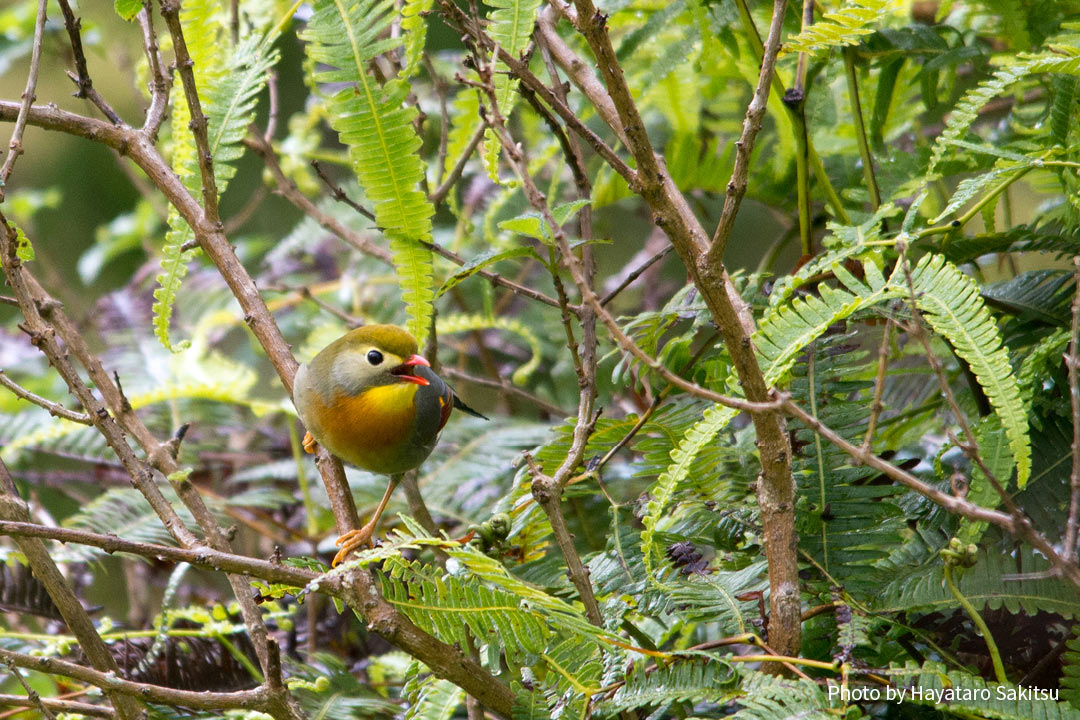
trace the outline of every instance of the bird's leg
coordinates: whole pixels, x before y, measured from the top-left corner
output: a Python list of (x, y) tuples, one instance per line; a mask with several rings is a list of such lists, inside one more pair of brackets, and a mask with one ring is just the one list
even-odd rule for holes
[(401, 479), (401, 474), (392, 475), (385, 492), (371, 519), (363, 527), (349, 531), (338, 538), (335, 544), (341, 547), (332, 561), (332, 566), (338, 565), (350, 554), (363, 545), (371, 543), (371, 539), (381, 515), (385, 509), (394, 490)]
[(306, 432), (302, 442), (302, 446), (306, 453), (311, 454), (315, 454), (317, 451), (317, 443), (310, 432)]

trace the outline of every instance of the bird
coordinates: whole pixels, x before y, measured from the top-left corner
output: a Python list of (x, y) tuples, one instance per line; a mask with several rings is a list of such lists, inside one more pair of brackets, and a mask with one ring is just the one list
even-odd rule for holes
[(371, 519), (363, 527), (349, 531), (336, 540), (340, 549), (331, 563), (336, 566), (356, 549), (369, 542), (384, 509), (404, 473), (420, 466), (436, 446), (439, 435), (455, 408), (472, 416), (488, 419), (463, 403), (452, 388), (431, 370), (430, 362), (418, 353), (417, 340), (407, 331), (394, 325), (374, 324), (353, 329), (323, 348), (309, 363), (300, 366), (294, 378), (293, 403), (307, 431), (302, 444), (307, 453), (314, 453), (318, 443), (340, 459), (363, 470), (390, 476), (389, 484)]

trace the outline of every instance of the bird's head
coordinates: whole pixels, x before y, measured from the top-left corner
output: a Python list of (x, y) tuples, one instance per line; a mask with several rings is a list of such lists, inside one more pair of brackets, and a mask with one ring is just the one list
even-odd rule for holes
[(415, 373), (417, 367), (430, 367), (430, 363), (423, 357), (417, 354), (417, 343), (414, 337), (406, 331), (394, 325), (369, 325), (352, 330), (324, 349), (319, 355), (328, 355), (332, 385), (348, 388), (355, 394), (368, 388), (399, 383), (411, 383), (422, 386), (429, 385), (429, 380)]

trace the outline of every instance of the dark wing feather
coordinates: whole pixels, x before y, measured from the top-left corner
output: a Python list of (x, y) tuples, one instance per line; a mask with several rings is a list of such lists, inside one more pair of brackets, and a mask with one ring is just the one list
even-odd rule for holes
[(489, 418), (469, 407), (451, 390), (453, 401), (453, 407), (471, 416), (486, 420), (489, 420)]

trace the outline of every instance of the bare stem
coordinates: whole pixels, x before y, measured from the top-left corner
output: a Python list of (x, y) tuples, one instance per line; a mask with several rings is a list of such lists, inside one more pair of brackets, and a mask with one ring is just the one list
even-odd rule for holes
[(29, 116), (30, 108), (34, 101), (40, 65), (44, 26), (46, 21), (47, 0), (39, 0), (34, 30), (30, 64), (25, 89), (22, 95), (19, 113), (16, 118), (9, 145), (9, 151), (4, 163), (0, 168), (0, 204), (5, 199), (5, 189), (17, 158), (24, 152), (22, 141), (23, 135)]
[(1070, 346), (1066, 361), (1068, 371), (1070, 399), (1073, 423), (1072, 457), (1073, 463), (1070, 479), (1070, 499), (1063, 544), (1063, 557), (1070, 562), (1075, 561), (1080, 529), (1080, 474), (1080, 377), (1080, 300), (1080, 256), (1073, 257), (1075, 291), (1071, 310), (1072, 314)]
[(4, 371), (0, 369), (0, 383), (18, 397), (28, 401), (45, 409), (53, 416), (84, 425), (94, 424), (88, 414), (70, 410), (59, 404), (37, 395), (21, 387), (7, 376)]

